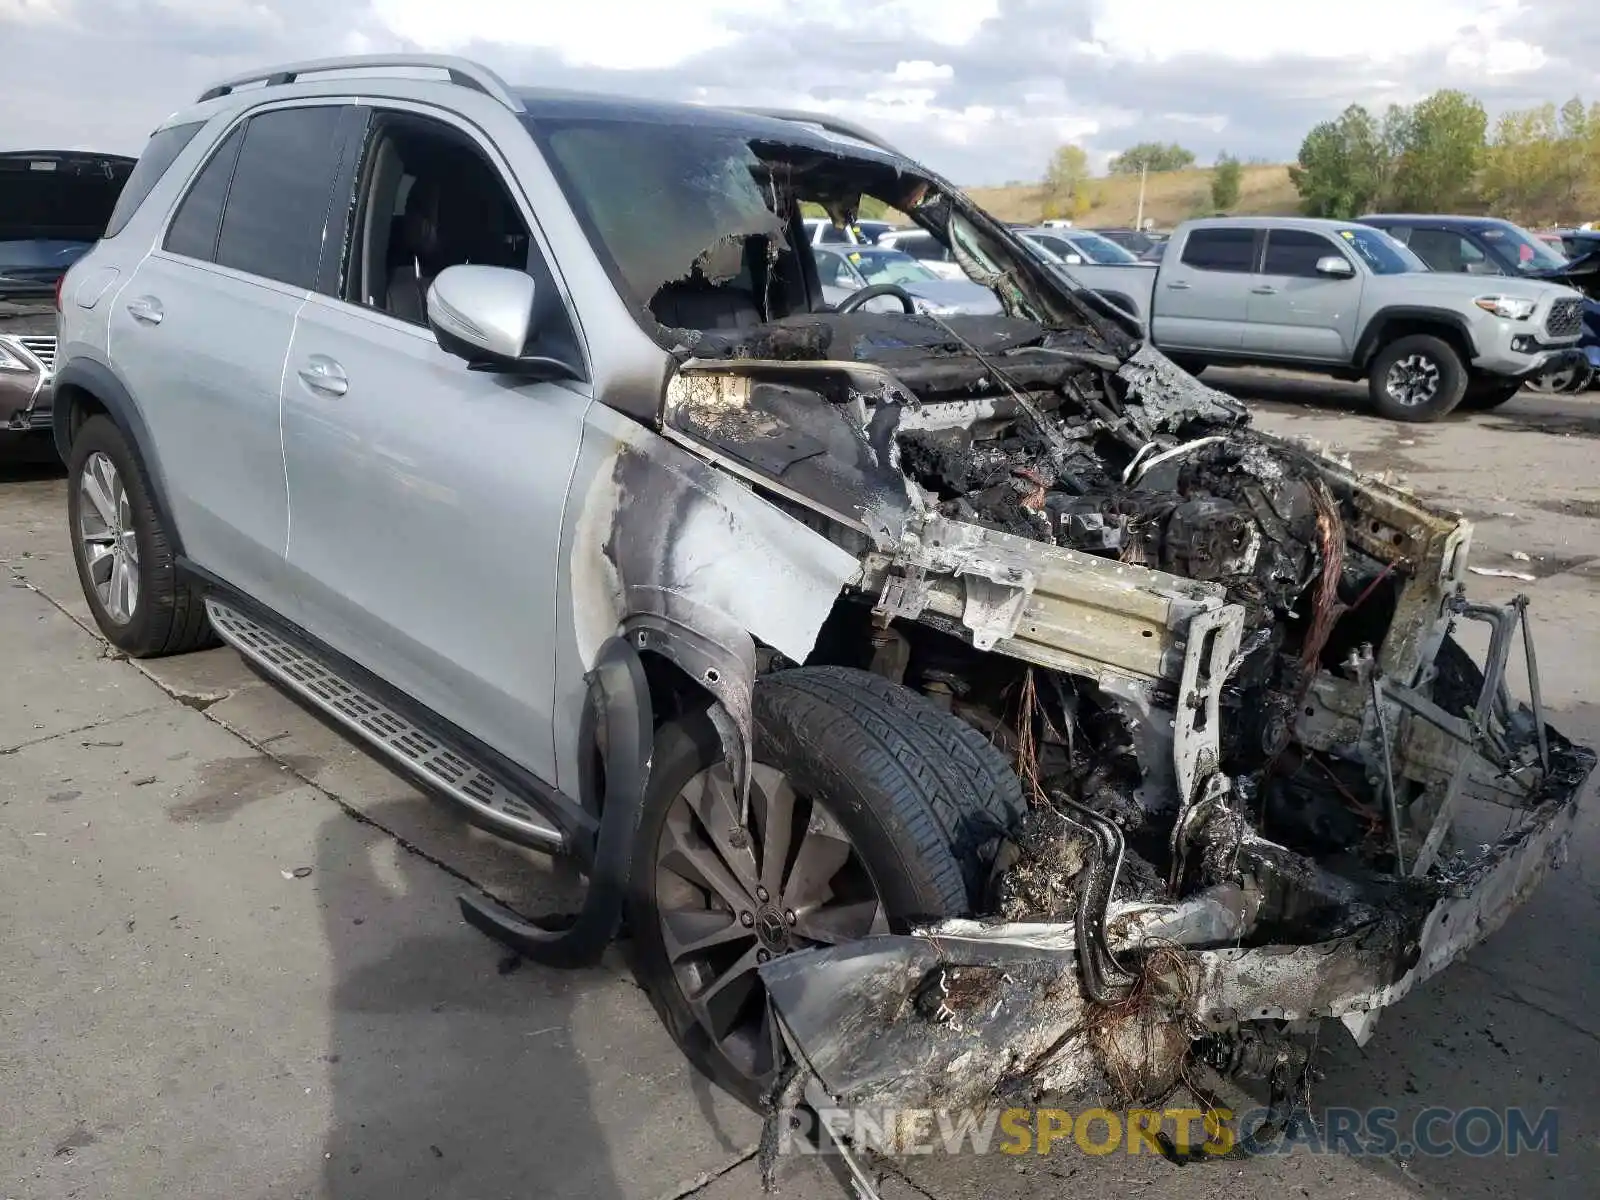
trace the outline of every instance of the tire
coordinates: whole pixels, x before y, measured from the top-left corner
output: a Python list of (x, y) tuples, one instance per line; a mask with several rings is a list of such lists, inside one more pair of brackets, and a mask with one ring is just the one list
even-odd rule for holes
[(1459, 407), (1464, 410), (1477, 411), (1487, 411), (1498, 408), (1516, 397), (1522, 390), (1522, 381), (1486, 380), (1473, 380), (1468, 386)]
[[(820, 798), (866, 872), (890, 929), (901, 931), (915, 923), (971, 914), (984, 904), (995, 858), (1025, 809), (1018, 777), (979, 731), (878, 675), (843, 668), (813, 667), (782, 671), (758, 680), (754, 694), (755, 762), (782, 772), (799, 796)], [(692, 1062), (725, 1090), (752, 1107), (759, 1107), (776, 1074), (775, 1061), (762, 1071), (737, 1064), (697, 1019), (673, 967), (661, 919), (671, 881), (656, 864), (671, 809), (696, 777), (722, 760), (721, 744), (707, 715), (699, 714), (664, 726), (659, 732), (637, 838), (627, 911), (635, 973), (672, 1037)], [(726, 930), (733, 931), (733, 913), (720, 907), (710, 911), (727, 915)], [(733, 935), (758, 947), (754, 934)]]
[[(1380, 414), (1392, 420), (1408, 422), (1430, 422), (1444, 418), (1461, 403), (1467, 387), (1467, 373), (1460, 354), (1446, 342), (1432, 335), (1408, 335), (1382, 347), (1374, 358), (1368, 373), (1369, 389), (1373, 404)], [(1390, 392), (1390, 372), (1404, 363), (1427, 380), (1427, 395), (1411, 401), (1404, 400)]]
[[(87, 602), (102, 634), (119, 649), (136, 658), (178, 654), (217, 644), (197, 588), (178, 576), (168, 534), (151, 502), (149, 485), (143, 467), (118, 426), (108, 416), (96, 415), (85, 421), (74, 439), (68, 459), (68, 519), (75, 563)], [(92, 460), (98, 466), (107, 459), (120, 489), (116, 534), (106, 534), (106, 542), (120, 548), (124, 555), (137, 560), (127, 562), (129, 576), (137, 583), (129, 615), (113, 614), (98, 592), (83, 531), (86, 500), (83, 480)]]

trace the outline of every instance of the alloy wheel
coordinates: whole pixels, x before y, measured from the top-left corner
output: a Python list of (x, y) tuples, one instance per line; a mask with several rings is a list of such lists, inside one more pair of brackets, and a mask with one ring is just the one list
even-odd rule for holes
[(757, 970), (765, 961), (799, 950), (853, 941), (889, 929), (880, 898), (862, 860), (843, 829), (821, 803), (798, 794), (782, 771), (759, 763), (752, 768), (749, 831), (740, 826), (740, 802), (725, 764), (719, 762), (693, 776), (670, 804), (657, 845), (654, 864), (657, 916), (674, 982), (705, 1035), (740, 1074), (755, 1081), (769, 1076), (785, 1060), (781, 1036)]
[(1433, 400), (1439, 391), (1441, 377), (1440, 366), (1428, 355), (1417, 353), (1398, 360), (1390, 367), (1385, 380), (1385, 391), (1395, 403), (1409, 408), (1424, 405)]
[(116, 625), (127, 625), (133, 618), (139, 601), (139, 558), (137, 540), (127, 491), (111, 456), (97, 450), (85, 460), (79, 484), (80, 496), (78, 530), (88, 574), (97, 597), (108, 618)]

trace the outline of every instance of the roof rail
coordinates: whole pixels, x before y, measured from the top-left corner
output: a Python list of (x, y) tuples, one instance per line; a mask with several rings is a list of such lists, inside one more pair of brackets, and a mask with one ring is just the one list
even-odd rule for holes
[(758, 116), (818, 126), (826, 131), (856, 139), (898, 157), (905, 157), (894, 147), (875, 134), (852, 122), (832, 116), (799, 110), (752, 107), (736, 107), (731, 110)]
[(380, 70), (388, 68), (426, 68), (446, 72), (451, 83), (477, 91), (494, 99), (515, 113), (525, 112), (524, 105), (497, 74), (482, 65), (457, 56), (426, 54), (405, 55), (361, 55), (310, 60), (259, 70), (225, 80), (205, 89), (196, 102), (202, 102), (224, 96), (247, 84), (262, 83), (268, 87), (292, 83), (302, 76), (315, 73), (354, 70)]

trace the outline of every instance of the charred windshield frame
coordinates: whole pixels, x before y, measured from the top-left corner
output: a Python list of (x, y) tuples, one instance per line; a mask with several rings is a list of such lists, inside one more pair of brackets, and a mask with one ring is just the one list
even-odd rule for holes
[[(807, 271), (796, 251), (807, 244), (799, 213), (800, 199), (817, 201), (838, 221), (854, 221), (861, 196), (867, 194), (908, 214), (916, 225), (945, 243), (971, 280), (995, 289), (1006, 312), (1052, 327), (1087, 325), (1123, 347), (1139, 333), (1125, 315), (1059, 278), (1030, 255), (1013, 232), (972, 204), (944, 181), (899, 157), (796, 123), (710, 111), (703, 120), (531, 115), (523, 118), (596, 254), (645, 331), (662, 344), (665, 325), (652, 317), (651, 302), (666, 285), (692, 282), (753, 284), (762, 322), (803, 310), (795, 305), (766, 307), (775, 281), (792, 284), (794, 271)], [(727, 253), (730, 242), (767, 238), (766, 255), (746, 253), (738, 266)], [(811, 273), (807, 289), (820, 304), (820, 289)], [(662, 207), (676, 202), (676, 219), (663, 217)]]

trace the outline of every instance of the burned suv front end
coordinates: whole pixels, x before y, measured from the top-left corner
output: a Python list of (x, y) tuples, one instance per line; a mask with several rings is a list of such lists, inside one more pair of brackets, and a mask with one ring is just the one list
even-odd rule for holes
[[(865, 667), (923, 695), (980, 730), (1016, 764), (1031, 811), (997, 846), (986, 910), (967, 918), (777, 957), (759, 969), (800, 1071), (794, 1084), (815, 1104), (926, 1109), (1109, 1091), (1132, 1103), (1162, 1096), (1199, 1063), (1291, 1089), (1305, 1077), (1304, 1032), (1333, 1017), (1364, 1041), (1378, 1013), (1493, 931), (1562, 857), (1595, 756), (1545, 723), (1525, 599), (1500, 608), (1471, 602), (1462, 589), (1471, 526), (1310, 450), (1254, 431), (1244, 407), (1174, 367), (1119, 313), (1040, 266), (1006, 228), (891, 151), (796, 130), (730, 128), (687, 131), (653, 179), (623, 181), (663, 211), (646, 256), (612, 236), (623, 291), (639, 297), (646, 327), (671, 357), (658, 431), (860, 562), (805, 660)], [(994, 290), (1006, 312), (991, 316), (887, 315), (821, 305), (801, 220), (803, 201), (848, 224), (866, 194), (899, 209), (943, 242), (971, 279)], [(619, 183), (591, 225), (622, 230), (633, 200)], [(1472, 806), (1498, 814), (1490, 836), (1451, 839)], [(795, 665), (769, 647), (764, 669)]]

